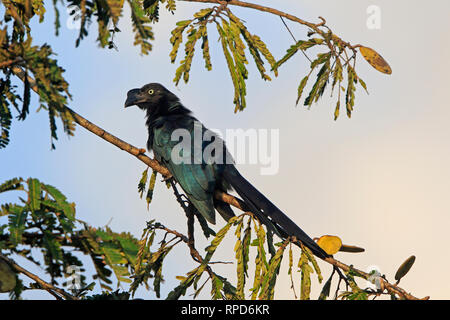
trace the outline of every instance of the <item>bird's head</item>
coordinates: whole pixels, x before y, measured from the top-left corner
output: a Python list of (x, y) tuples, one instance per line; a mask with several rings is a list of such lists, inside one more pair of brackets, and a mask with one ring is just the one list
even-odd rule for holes
[(155, 110), (168, 109), (172, 103), (180, 101), (173, 93), (172, 93), (159, 83), (149, 83), (140, 88), (133, 89), (129, 90), (127, 94), (127, 98), (125, 104), (125, 108), (131, 106), (136, 105), (140, 108), (144, 110), (150, 111)]

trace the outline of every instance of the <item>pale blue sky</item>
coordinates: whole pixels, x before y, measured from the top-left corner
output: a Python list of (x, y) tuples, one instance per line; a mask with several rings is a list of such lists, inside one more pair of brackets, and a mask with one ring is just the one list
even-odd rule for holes
[[(418, 257), (415, 265), (401, 285), (418, 296), (429, 295), (433, 298), (449, 298), (450, 283), (442, 265), (449, 265), (447, 231), (450, 220), (448, 195), (450, 176), (448, 81), (450, 46), (447, 41), (450, 29), (448, 18), (450, 3), (446, 0), (435, 0), (431, 6), (425, 2), (348, 0), (344, 1), (322, 0), (276, 1), (277, 8), (314, 22), (319, 15), (326, 18), (329, 26), (343, 39), (373, 47), (387, 59), (393, 68), (392, 76), (381, 75), (360, 58), (357, 69), (369, 88), (370, 96), (358, 89), (354, 115), (350, 121), (344, 115), (336, 122), (332, 121), (335, 101), (326, 97), (308, 111), (294, 105), (298, 83), (308, 68), (307, 60), (299, 55), (280, 69), (280, 76), (271, 83), (263, 83), (251, 62), (246, 111), (233, 114), (231, 82), (216, 39), (215, 30), (211, 28), (213, 71), (207, 73), (200, 56), (195, 57), (189, 84), (175, 88), (172, 81), (177, 65), (170, 65), (168, 36), (176, 21), (185, 19), (204, 6), (180, 3), (174, 16), (163, 13), (159, 24), (155, 25), (154, 49), (149, 56), (139, 56), (139, 49), (133, 46), (127, 9), (119, 27), (123, 31), (116, 36), (119, 51), (99, 49), (95, 41), (95, 26), (90, 27), (91, 35), (75, 50), (76, 31), (65, 28), (66, 15), (62, 14), (61, 36), (53, 37), (53, 17), (50, 9), (44, 24), (36, 25), (32, 35), (36, 44), (48, 42), (58, 54), (59, 64), (64, 67), (73, 97), (70, 107), (103, 128), (136, 146), (144, 147), (147, 139), (143, 113), (137, 109), (124, 109), (123, 104), (127, 90), (151, 82), (160, 82), (176, 93), (206, 126), (223, 130), (227, 128), (280, 128), (280, 172), (273, 176), (261, 176), (258, 165), (240, 165), (241, 172), (313, 237), (328, 234), (339, 235), (345, 243), (366, 247), (366, 252), (358, 255), (338, 254), (336, 258), (364, 269), (375, 264), (392, 280), (397, 266), (412, 253)], [(69, 139), (60, 131), (55, 151), (50, 151), (48, 115), (32, 111), (26, 122), (13, 122), (10, 145), (0, 152), (2, 167), (7, 169), (0, 172), (0, 181), (17, 176), (38, 178), (61, 189), (77, 206), (77, 216), (95, 226), (109, 225), (113, 230), (130, 232), (139, 237), (146, 220), (154, 218), (175, 229), (185, 231), (185, 219), (172, 194), (159, 182), (156, 187), (155, 198), (148, 212), (144, 200), (139, 199), (136, 186), (144, 165), (129, 155), (81, 128)], [(233, 7), (233, 12), (247, 21), (248, 29), (262, 36), (277, 59), (282, 56), (292, 40), (278, 17)], [(178, 281), (174, 277), (183, 274), (191, 263), (187, 250), (180, 248), (171, 254), (164, 273), (166, 280), (162, 287), (163, 298)], [(381, 7), (382, 21), (381, 30), (368, 30), (366, 8), (373, 3)], [(283, 275), (278, 282), (278, 298), (291, 298), (289, 278)], [(231, 260), (234, 241), (230, 238), (230, 243), (218, 259)], [(297, 38), (304, 37), (307, 29), (288, 23)], [(141, 290), (137, 296), (154, 299), (154, 293)], [(233, 280), (234, 266), (221, 267)], [(321, 264), (325, 276), (331, 271), (328, 265)], [(314, 293), (318, 294), (320, 287), (313, 281)], [(273, 7), (274, 1), (259, 1)], [(207, 245), (199, 240), (199, 249)]]

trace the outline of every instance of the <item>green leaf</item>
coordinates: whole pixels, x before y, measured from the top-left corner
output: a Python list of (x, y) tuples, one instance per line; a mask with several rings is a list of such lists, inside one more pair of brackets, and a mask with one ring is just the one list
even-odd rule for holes
[[(243, 101), (243, 97), (241, 95), (242, 91), (240, 89), (241, 84), (240, 78), (238, 75), (238, 67), (233, 59), (231, 54), (229, 48), (229, 43), (227, 34), (224, 30), (219, 23), (216, 23), (217, 28), (219, 33), (223, 51), (234, 87), (234, 98), (233, 102), (235, 105), (235, 112), (243, 109), (243, 105), (245, 105), (245, 101)], [(223, 21), (223, 24), (226, 25), (226, 21)]]
[(176, 25), (177, 25), (177, 27), (171, 31), (172, 37), (170, 38), (170, 42), (172, 45), (172, 49), (169, 55), (171, 59), (171, 63), (174, 63), (176, 59), (179, 47), (182, 42), (182, 36), (183, 32), (188, 25), (189, 27), (190, 23), (194, 20), (185, 20), (181, 21), (178, 21)]
[(155, 233), (154, 229), (153, 231), (152, 229), (151, 233), (149, 228), (145, 228), (142, 235), (140, 240), (139, 241), (138, 246), (139, 246), (136, 258), (134, 264), (135, 273), (138, 274), (142, 266), (142, 261), (143, 263), (144, 258), (147, 258), (147, 256), (150, 252), (150, 247), (152, 244), (154, 239)]
[(205, 25), (201, 25), (199, 29), (200, 34), (202, 38), (202, 46), (203, 56), (205, 63), (205, 67), (208, 71), (212, 70), (212, 66), (210, 54), (209, 49), (209, 44), (207, 32), (207, 29)]
[(273, 290), (275, 286), (277, 276), (283, 255), (284, 251), (286, 247), (286, 244), (283, 244), (277, 251), (275, 255), (271, 258), (269, 266), (267, 271), (264, 276), (261, 287), (261, 291), (259, 297), (259, 298), (264, 300), (271, 299), (273, 294)]
[(182, 76), (185, 83), (187, 83), (189, 79), (189, 74), (195, 50), (195, 45), (197, 41), (201, 36), (201, 33), (193, 27), (188, 30), (188, 37), (185, 46), (185, 58), (181, 61), (179, 66), (176, 71), (175, 77), (173, 80), (177, 86)]
[(205, 248), (205, 251), (207, 251), (207, 255), (204, 259), (204, 263), (208, 263), (210, 260), (215, 251), (220, 244), (231, 227), (238, 219), (243, 217), (236, 216), (232, 218), (231, 218), (223, 228), (216, 234), (215, 238), (211, 241), (210, 245)]
[(369, 94), (366, 83), (359, 77), (358, 78), (359, 84), (361, 85), (366, 92), (368, 94)]
[(240, 103), (236, 104), (235, 113), (239, 110), (243, 110), (246, 106), (246, 102), (245, 98), (246, 94), (246, 86), (245, 81), (248, 77), (248, 72), (245, 66), (248, 62), (245, 56), (245, 45), (240, 37), (240, 31), (236, 24), (231, 20), (229, 24), (223, 19), (222, 25), (227, 42), (229, 48), (232, 54), (236, 68), (236, 80), (235, 95)]
[(25, 224), (27, 217), (27, 212), (21, 207), (15, 205), (10, 207), (9, 208), (9, 214), (8, 216), (9, 224), (10, 240), (14, 246), (22, 242), (22, 235), (25, 229)]
[(343, 70), (341, 62), (339, 58), (337, 59), (336, 60), (335, 67), (333, 71), (333, 75), (332, 92), (333, 92), (336, 85), (337, 84), (342, 82), (343, 80)]
[(353, 110), (354, 105), (356, 86), (355, 88), (356, 74), (354, 70), (351, 66), (347, 66), (348, 74), (347, 88), (346, 95), (346, 104), (347, 114), (348, 118), (351, 118), (351, 114)]
[(149, 185), (146, 197), (147, 205), (147, 209), (148, 209), (153, 197), (153, 193), (154, 191), (157, 174), (157, 170), (153, 170), (152, 175), (150, 179)]
[[(3, 80), (5, 79), (0, 79), (0, 149), (6, 147), (9, 143), (9, 131), (11, 127), (12, 120), (12, 116), (10, 108), (10, 104), (8, 101), (9, 99), (15, 107), (17, 105), (15, 101), (16, 97), (14, 93), (14, 89), (11, 87), (11, 83), (9, 79)], [(2, 32), (3, 37), (1, 38), (5, 38), (5, 36)], [(6, 35), (6, 30), (4, 32)]]
[(195, 215), (199, 223), (206, 238), (209, 238), (210, 235), (215, 236), (216, 234), (209, 226), (208, 222), (207, 221), (202, 214), (199, 213), (197, 209), (195, 212)]
[(366, 292), (360, 288), (358, 286), (356, 282), (355, 281), (354, 276), (361, 276), (357, 271), (350, 266), (350, 269), (346, 272), (348, 287), (349, 285), (352, 290), (352, 292), (343, 294), (342, 297), (348, 300), (367, 300), (368, 296)]
[(167, 300), (175, 300), (179, 299), (182, 295), (185, 295), (187, 288), (191, 286), (197, 276), (196, 274), (197, 268), (188, 273), (189, 275), (188, 277), (181, 281), (179, 285), (172, 290), (168, 295), (166, 299)]
[(124, 282), (130, 283), (128, 268), (123, 265), (128, 262), (121, 253), (117, 245), (111, 242), (104, 242), (100, 244), (100, 248), (104, 258), (105, 263), (110, 267), (111, 267), (116, 277), (119, 281)]
[(147, 9), (152, 6), (158, 3), (161, 0), (143, 0), (143, 8), (146, 9)]
[(238, 296), (236, 294), (236, 289), (227, 279), (223, 278), (221, 278), (221, 279), (223, 283), (223, 288), (222, 290), (227, 300), (237, 300), (238, 298)]
[(298, 263), (298, 267), (300, 268), (301, 272), (301, 284), (300, 293), (301, 291), (300, 299), (303, 300), (310, 300), (311, 284), (310, 274), (314, 272), (313, 271), (312, 267), (308, 264), (308, 258), (304, 250), (302, 250), (302, 253)]
[(36, 211), (40, 209), (41, 188), (41, 182), (40, 184), (39, 180), (31, 178), (27, 180), (28, 185), (29, 205), (32, 212)]
[(61, 260), (64, 258), (63, 257), (60, 244), (55, 238), (50, 231), (46, 230), (44, 232), (44, 242), (43, 242), (45, 247), (48, 251), (53, 261), (57, 260)]
[(242, 241), (243, 259), (243, 261), (244, 271), (247, 276), (249, 257), (249, 252), (251, 241), (251, 219), (249, 219), (248, 222), (246, 229), (244, 231), (244, 236)]
[(276, 70), (283, 64), (291, 58), (299, 51), (304, 51), (316, 45), (321, 44), (323, 43), (323, 39), (313, 39), (309, 40), (301, 40), (296, 43), (289, 48), (287, 50), (286, 54), (278, 61), (274, 64), (273, 69)]
[(23, 183), (22, 185), (23, 179), (21, 178), (14, 178), (9, 180), (8, 180), (1, 184), (0, 187), (0, 193), (16, 190), (23, 190)]
[[(243, 38), (247, 44), (248, 48), (261, 75), (262, 79), (271, 81), (271, 78), (267, 74), (264, 66), (264, 62), (261, 57), (262, 56), (265, 58), (272, 68), (275, 66), (276, 62), (273, 56), (269, 50), (264, 42), (256, 35), (252, 35), (247, 29), (242, 21), (237, 17), (228, 9), (227, 12), (230, 19), (230, 23), (234, 24), (240, 32)], [(274, 71), (276, 76), (278, 75), (277, 70)]]
[(132, 29), (135, 34), (134, 45), (139, 45), (141, 48), (141, 55), (147, 55), (152, 49), (152, 45), (149, 40), (154, 40), (154, 36), (152, 28), (149, 24), (153, 20), (147, 17), (141, 5), (140, 1), (136, 0), (128, 0), (129, 5), (130, 3), (132, 25)]
[(223, 281), (220, 277), (215, 274), (214, 273), (214, 277), (211, 279), (212, 283), (211, 295), (213, 300), (222, 299), (222, 295), (221, 291), (224, 285)]
[(296, 104), (297, 105), (302, 95), (304, 89), (306, 85), (309, 78), (309, 75), (306, 75), (301, 81), (298, 88), (298, 93), (297, 97)]
[(198, 19), (206, 18), (208, 16), (213, 12), (213, 8), (204, 8), (194, 14), (194, 17)]
[(302, 252), (304, 252), (308, 259), (311, 263), (314, 269), (314, 270), (317, 274), (318, 278), (318, 282), (321, 283), (323, 279), (320, 268), (315, 257), (312, 253), (307, 247), (303, 247), (302, 250)]
[(322, 96), (326, 86), (327, 85), (330, 72), (330, 64), (331, 54), (330, 53), (326, 54), (319, 54), (317, 59), (311, 63), (311, 71), (316, 67), (321, 64), (323, 64), (322, 67), (318, 73), (316, 81), (313, 86), (308, 96), (305, 100), (304, 105), (307, 106), (311, 106), (313, 102), (317, 102), (318, 99)]
[(335, 108), (334, 117), (335, 122), (339, 116), (340, 108), (340, 100), (338, 100)]
[(330, 276), (330, 277), (324, 285), (321, 291), (319, 298), (319, 300), (325, 300), (329, 297), (330, 293), (331, 283), (333, 275)]
[(117, 25), (119, 19), (122, 13), (123, 6), (124, 2), (124, 0), (106, 0), (107, 4), (107, 5), (109, 8), (109, 12), (111, 16), (112, 21), (114, 25)]
[(69, 203), (66, 201), (67, 199), (58, 189), (50, 185), (44, 184), (40, 186), (50, 195), (63, 210), (63, 212), (67, 218), (73, 221), (74, 221), (75, 217), (75, 208), (73, 203)]
[(116, 239), (120, 244), (121, 248), (121, 250), (127, 261), (134, 265), (136, 264), (137, 254), (138, 254), (139, 248), (136, 242), (136, 239), (129, 237), (121, 236), (117, 236)]
[(241, 242), (239, 238), (236, 242), (234, 250), (235, 250), (237, 278), (237, 293), (240, 298), (243, 300), (244, 296), (245, 276), (243, 263), (242, 248)]
[(176, 1), (174, 0), (167, 0), (166, 9), (173, 14), (176, 9)]
[[(261, 53), (266, 59), (268, 61), (272, 68), (275, 66), (276, 62), (276, 61), (272, 54), (268, 49), (266, 45), (259, 36), (255, 35), (253, 35), (253, 40), (255, 44), (255, 45)], [(276, 76), (278, 75), (277, 71), (275, 70), (274, 72)]]
[(138, 191), (140, 195), (140, 199), (141, 197), (142, 199), (143, 193), (145, 190), (148, 177), (148, 166), (142, 173), (141, 179), (140, 180), (138, 184)]
[(115, 244), (111, 242), (103, 242), (99, 244), (103, 254), (104, 254), (106, 263), (110, 266), (113, 267), (114, 265), (123, 264), (127, 263), (127, 261), (122, 255), (116, 244)]

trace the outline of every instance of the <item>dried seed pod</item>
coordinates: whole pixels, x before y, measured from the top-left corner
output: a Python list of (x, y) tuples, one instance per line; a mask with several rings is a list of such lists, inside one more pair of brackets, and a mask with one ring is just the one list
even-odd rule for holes
[(364, 252), (365, 250), (365, 249), (360, 247), (349, 245), (347, 245), (343, 244), (340, 249), (339, 251), (343, 252), (356, 253)]
[(401, 266), (398, 269), (395, 275), (395, 280), (398, 281), (406, 275), (409, 271), (413, 265), (415, 261), (416, 257), (413, 255), (403, 262)]
[(16, 284), (16, 276), (14, 272), (12, 271), (10, 267), (4, 260), (0, 259), (0, 292), (4, 293), (12, 291), (15, 288)]

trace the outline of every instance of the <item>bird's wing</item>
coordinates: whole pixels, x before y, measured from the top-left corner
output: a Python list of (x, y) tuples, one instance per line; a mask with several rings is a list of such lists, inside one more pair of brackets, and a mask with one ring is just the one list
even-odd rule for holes
[[(189, 152), (191, 159), (190, 163), (175, 163), (172, 158), (172, 151), (179, 141), (172, 141), (171, 136), (175, 127), (168, 121), (155, 130), (153, 148), (155, 155), (162, 163), (166, 165), (170, 172), (186, 193), (186, 194), (193, 204), (206, 219), (211, 223), (215, 223), (215, 215), (213, 197), (215, 186), (214, 170), (213, 165), (204, 163), (204, 162), (197, 164), (193, 162), (194, 152), (193, 135), (191, 135), (191, 150), (185, 150), (181, 149), (180, 156), (183, 156), (183, 152)], [(186, 129), (192, 132), (190, 126)]]

